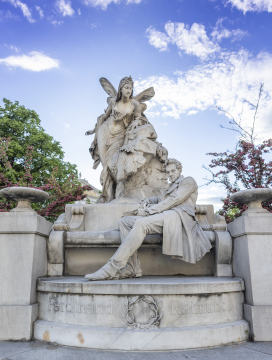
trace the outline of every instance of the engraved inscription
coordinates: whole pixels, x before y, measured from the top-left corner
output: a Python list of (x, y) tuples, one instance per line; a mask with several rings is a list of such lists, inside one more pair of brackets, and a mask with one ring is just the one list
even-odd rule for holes
[(171, 313), (172, 315), (193, 314), (214, 313), (230, 311), (232, 309), (228, 307), (226, 303), (222, 302), (211, 303), (201, 304), (194, 303), (188, 304), (183, 304), (179, 301), (178, 300), (176, 301), (172, 301), (171, 304)]
[(108, 315), (112, 315), (113, 313), (112, 301), (110, 301), (110, 303), (106, 305), (98, 304), (90, 304), (86, 305), (84, 304), (78, 303), (72, 298), (70, 302), (60, 302), (58, 298), (58, 295), (51, 295), (49, 298), (48, 311), (59, 312), (77, 313), (86, 314), (95, 314)]

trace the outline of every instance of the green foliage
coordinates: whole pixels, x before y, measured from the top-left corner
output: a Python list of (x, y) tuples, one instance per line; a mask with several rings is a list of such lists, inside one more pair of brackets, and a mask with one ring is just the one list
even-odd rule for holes
[[(10, 174), (6, 173), (6, 176), (13, 182), (23, 177), (25, 173), (25, 160), (28, 146), (33, 146), (31, 170), (31, 174), (33, 178), (33, 185), (40, 186), (44, 185), (44, 179), (49, 177), (55, 168), (58, 168), (56, 180), (63, 182), (72, 174), (77, 175), (76, 166), (63, 161), (64, 153), (59, 142), (54, 140), (53, 137), (45, 133), (38, 115), (35, 111), (27, 109), (16, 101), (14, 103), (6, 99), (3, 99), (3, 107), (0, 106), (0, 137), (9, 139), (9, 145), (6, 153), (7, 159), (13, 170)], [(0, 172), (3, 172), (5, 164), (0, 160)]]

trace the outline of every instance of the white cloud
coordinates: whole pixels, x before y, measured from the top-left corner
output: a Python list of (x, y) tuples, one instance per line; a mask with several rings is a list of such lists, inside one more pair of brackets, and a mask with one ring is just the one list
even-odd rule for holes
[(81, 15), (81, 11), (79, 7), (77, 10), (78, 15)]
[(261, 12), (263, 11), (272, 12), (272, 1), (270, 0), (224, 0), (225, 4), (230, 4), (234, 7), (235, 7), (239, 10), (243, 11), (244, 15), (247, 12)]
[(247, 32), (240, 29), (230, 30), (223, 27), (224, 18), (218, 20), (209, 37), (204, 26), (201, 24), (195, 23), (190, 27), (183, 23), (176, 23), (168, 21), (165, 25), (165, 33), (157, 30), (151, 26), (145, 31), (150, 44), (161, 51), (165, 51), (169, 49), (169, 44), (176, 45), (180, 51), (190, 55), (194, 55), (202, 59), (204, 59), (222, 50), (219, 43), (223, 38), (230, 38), (232, 42), (239, 40), (247, 34)]
[(59, 26), (64, 23), (64, 21), (60, 21), (49, 19), (52, 25), (53, 24), (55, 26)]
[(126, 3), (129, 4), (137, 4), (141, 3), (142, 0), (127, 0)]
[(10, 45), (4, 44), (5, 47), (14, 51), (17, 53), (19, 52), (19, 50), (16, 46), (12, 45)]
[(223, 26), (223, 21), (227, 18), (220, 18), (217, 22), (211, 34), (211, 36), (219, 42), (223, 39), (226, 38), (231, 38), (231, 41), (237, 41), (242, 39), (243, 37), (248, 35), (248, 32), (240, 29), (229, 30)]
[(26, 55), (26, 54), (14, 56), (10, 56), (4, 59), (0, 59), (0, 64), (3, 64), (9, 67), (19, 67), (23, 69), (37, 72), (51, 69), (60, 67), (60, 62), (56, 59), (50, 58), (50, 57), (39, 52), (33, 51)]
[[(271, 72), (272, 64), (272, 54), (263, 52), (256, 56), (254, 56), (246, 50), (242, 50), (237, 53), (232, 52), (220, 53), (216, 59), (210, 59), (202, 62), (198, 65), (186, 72), (177, 72), (172, 78), (165, 76), (153, 76), (135, 82), (136, 90), (139, 92), (151, 86), (154, 87), (156, 95), (150, 102), (147, 109), (152, 109), (152, 112), (160, 111), (162, 116), (178, 118), (183, 114), (191, 114), (196, 111), (202, 111), (219, 106), (228, 111), (234, 116), (238, 118), (242, 108), (244, 107), (244, 125), (250, 125), (253, 115), (249, 107), (244, 101), (246, 99), (255, 104), (257, 99), (260, 83), (264, 81), (264, 92), (259, 113), (259, 118), (257, 122), (257, 132), (267, 137), (269, 133), (272, 138), (272, 129), (270, 124), (272, 116), (272, 76)], [(167, 108), (166, 112), (163, 110), (165, 105)]]
[(35, 7), (36, 9), (39, 14), (40, 18), (43, 18), (44, 17), (44, 13), (42, 9), (40, 8), (42, 7), (36, 6)]
[(168, 22), (165, 26), (165, 30), (172, 43), (177, 45), (178, 49), (183, 51), (187, 54), (195, 55), (201, 58), (207, 57), (207, 55), (211, 54), (220, 50), (219, 45), (208, 37), (204, 26), (195, 22), (191, 27), (191, 28), (183, 23), (178, 23)]
[(158, 31), (152, 27), (150, 27), (146, 30), (146, 34), (149, 40), (149, 43), (160, 51), (164, 51), (168, 50), (168, 45), (171, 41), (169, 37), (166, 34), (159, 31)]
[(124, 2), (127, 4), (137, 4), (141, 3), (142, 0), (82, 0), (83, 4), (94, 7), (100, 7), (102, 10), (106, 10), (107, 8), (111, 3), (118, 4), (122, 2)]
[(27, 19), (30, 23), (34, 23), (35, 21), (32, 17), (31, 11), (30, 10), (27, 5), (19, 0), (3, 0), (10, 3), (15, 7), (17, 8), (18, 7), (22, 10), (23, 14)]
[(67, 0), (57, 0), (55, 4), (55, 5), (57, 9), (64, 17), (67, 16), (72, 16), (74, 13), (74, 11), (71, 5), (71, 1)]

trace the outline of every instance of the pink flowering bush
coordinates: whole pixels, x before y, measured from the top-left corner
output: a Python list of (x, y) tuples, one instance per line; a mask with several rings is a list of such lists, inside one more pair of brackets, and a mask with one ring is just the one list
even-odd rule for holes
[[(16, 179), (16, 172), (13, 168), (8, 159), (7, 153), (11, 139), (9, 138), (0, 138), (0, 189), (13, 186), (23, 186), (36, 188), (47, 192), (50, 194), (50, 198), (44, 202), (31, 205), (40, 215), (45, 217), (49, 221), (54, 222), (60, 214), (65, 211), (65, 205), (71, 203), (82, 200), (87, 196), (83, 193), (87, 190), (92, 190), (91, 187), (87, 186), (82, 187), (77, 179), (76, 174), (72, 173), (65, 181), (61, 181), (59, 172), (57, 167), (55, 167), (50, 175), (44, 179), (44, 185), (36, 187), (31, 174), (33, 155), (33, 146), (29, 145), (27, 148), (24, 160), (24, 174), (18, 179)], [(16, 202), (10, 202), (0, 197), (0, 212), (6, 212), (11, 210), (16, 206)]]
[[(230, 200), (230, 195), (243, 189), (260, 188), (268, 188), (272, 187), (272, 161), (265, 159), (269, 157), (265, 156), (272, 151), (272, 139), (268, 139), (258, 146), (253, 143), (242, 140), (238, 142), (235, 152), (228, 151), (223, 153), (207, 153), (215, 157), (211, 162), (208, 168), (213, 178), (208, 181), (223, 184), (227, 192), (227, 197), (222, 199), (223, 203), (222, 209), (218, 211), (218, 215), (223, 215), (228, 223), (234, 220), (234, 218), (241, 216), (243, 212), (247, 209), (246, 205), (242, 205), (235, 203)], [(261, 205), (269, 211), (272, 212), (272, 202), (265, 202)], [(221, 170), (215, 173), (210, 169), (220, 168)], [(235, 180), (231, 182), (230, 177), (234, 178)]]

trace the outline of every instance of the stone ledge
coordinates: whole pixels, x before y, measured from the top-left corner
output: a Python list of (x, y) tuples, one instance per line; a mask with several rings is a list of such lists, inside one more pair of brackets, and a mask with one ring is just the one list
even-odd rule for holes
[[(110, 231), (84, 231), (66, 232), (64, 236), (65, 242), (65, 246), (69, 247), (76, 246), (80, 247), (81, 246), (94, 246), (92, 247), (101, 246), (119, 246), (121, 243), (120, 234), (120, 230), (112, 230)], [(162, 235), (158, 234), (152, 235), (147, 235), (142, 245), (162, 245)], [(215, 233), (212, 231), (204, 231), (210, 241), (213, 246), (215, 242)]]
[(170, 276), (166, 277), (160, 276), (148, 276), (137, 279), (130, 279), (90, 282), (82, 277), (70, 276), (72, 277), (52, 278), (40, 278), (38, 282), (37, 290), (43, 292), (91, 294), (137, 294), (162, 294), (209, 294), (227, 292), (235, 292), (244, 290), (244, 283), (241, 278), (199, 277), (178, 277)]
[(272, 213), (251, 213), (247, 216), (243, 214), (241, 217), (237, 218), (227, 226), (228, 231), (230, 232), (232, 237), (235, 238), (246, 235), (272, 235)]
[(35, 212), (1, 212), (0, 215), (1, 220), (0, 223), (0, 234), (19, 234), (23, 233), (26, 234), (36, 234), (47, 237), (51, 231), (53, 224), (45, 219), (45, 218), (39, 215)]

